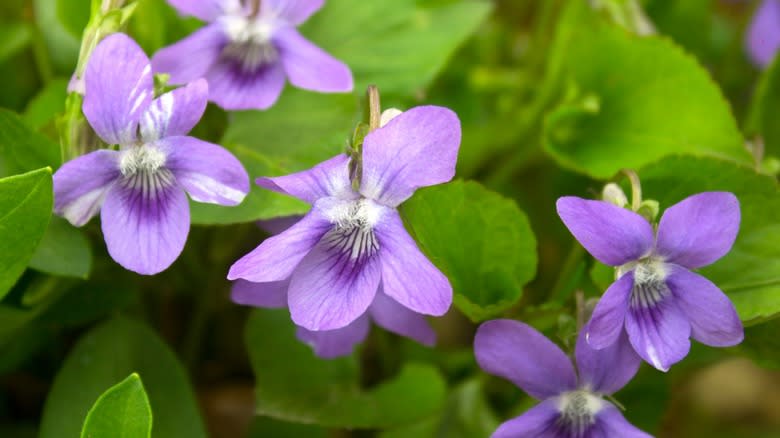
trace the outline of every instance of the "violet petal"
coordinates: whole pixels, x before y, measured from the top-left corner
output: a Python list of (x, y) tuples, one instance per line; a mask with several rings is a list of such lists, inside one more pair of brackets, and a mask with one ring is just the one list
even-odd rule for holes
[(335, 196), (341, 198), (348, 198), (352, 192), (348, 168), (349, 158), (344, 153), (317, 165), (310, 169), (288, 175), (276, 177), (262, 177), (257, 179), (256, 183), (263, 188), (292, 196), (312, 204), (318, 199), (330, 196)]
[(616, 342), (619, 336), (624, 330), (624, 323), (627, 310), (628, 311), (630, 295), (634, 284), (634, 272), (628, 272), (609, 286), (607, 290), (599, 300), (594, 310), (590, 321), (587, 326), (586, 339), (592, 348), (601, 349), (611, 345)]
[(428, 315), (440, 316), (446, 313), (450, 307), (453, 297), (452, 288), (446, 276), (433, 265), (419, 249), (414, 241), (405, 229), (397, 211), (393, 210), (387, 212), (375, 229), (380, 248), (379, 253), (381, 261), (383, 290), (390, 297), (405, 307), (415, 312)]
[(707, 279), (695, 273), (679, 267), (667, 278), (667, 284), (677, 300), (678, 304), (687, 317), (691, 326), (691, 337), (704, 344), (717, 347), (733, 346), (740, 343), (744, 337), (743, 327), (735, 308), (731, 301), (717, 286)]
[(205, 80), (199, 79), (184, 86), (166, 93), (154, 99), (140, 120), (141, 138), (146, 142), (151, 142), (169, 136), (180, 136), (187, 135), (200, 120), (206, 108), (208, 101), (208, 85)]
[(576, 388), (577, 381), (575, 372), (571, 362), (561, 349), (532, 327), (518, 321), (502, 319), (485, 322), (479, 327), (474, 342), (474, 349), (477, 361), (481, 368), (488, 373), (508, 379), (533, 397), (542, 400)]
[(287, 293), (289, 286), (289, 280), (284, 280), (272, 282), (256, 283), (244, 280), (238, 280), (233, 283), (231, 290), (231, 300), (238, 304), (257, 307), (270, 308), (283, 308), (287, 306)]
[(249, 191), (249, 177), (242, 164), (229, 151), (219, 146), (189, 136), (167, 137), (156, 143), (167, 151), (167, 158), (166, 167), (172, 171), (179, 182), (194, 201), (201, 202), (231, 206), (240, 204)]
[(668, 208), (664, 213), (659, 223), (657, 235), (657, 246), (656, 253), (664, 257), (668, 262), (679, 264), (688, 268), (697, 268), (711, 264), (729, 252), (738, 234), (740, 221), (740, 208), (738, 199), (730, 192), (706, 192), (691, 196)]
[[(641, 363), (641, 359), (634, 350), (625, 331), (621, 331), (620, 336), (611, 346), (598, 350), (592, 348), (585, 339), (584, 335), (580, 334), (576, 345), (575, 352), (577, 367), (579, 371), (580, 385), (585, 384), (594, 391), (605, 394), (612, 394), (627, 384), (634, 376), (638, 370)], [(587, 327), (582, 330), (583, 334)]]
[(436, 334), (429, 324), (424, 315), (412, 311), (403, 306), (385, 294), (381, 285), (373, 303), (369, 308), (369, 312), (375, 323), (387, 330), (392, 332), (412, 339), (426, 346), (433, 346), (436, 341)]
[(106, 194), (120, 174), (118, 166), (118, 152), (110, 150), (98, 150), (64, 163), (53, 175), (54, 203), (54, 212), (66, 218), (72, 225), (81, 226), (85, 224), (95, 215), (99, 212)]
[(104, 236), (109, 253), (114, 260), (127, 269), (145, 275), (152, 275), (167, 269), (176, 259), (184, 248), (190, 225), (189, 206), (185, 192), (176, 182), (171, 174), (159, 170), (157, 176), (147, 177), (139, 174), (117, 182), (107, 194), (101, 213), (101, 223)]
[(295, 28), (289, 27), (278, 30), (274, 36), (273, 41), (279, 51), (280, 60), (290, 83), (299, 88), (321, 92), (350, 92), (353, 88), (353, 81), (352, 74), (348, 66), (315, 45), (301, 35)]
[(154, 96), (152, 71), (149, 60), (138, 44), (125, 34), (115, 33), (107, 37), (99, 43), (93, 52), (87, 65), (84, 77), (86, 88), (83, 106), (85, 116), (97, 134), (108, 144), (131, 144), (135, 139), (140, 116), (148, 107)]
[(626, 329), (631, 343), (638, 354), (646, 361), (661, 371), (667, 371), (672, 365), (685, 357), (690, 349), (690, 325), (685, 315), (678, 305), (675, 296), (669, 295), (654, 304), (647, 307), (631, 307), (626, 317)]
[(560, 412), (557, 407), (555, 399), (549, 399), (542, 402), (530, 409), (520, 416), (507, 421), (501, 424), (497, 430), (491, 436), (491, 438), (518, 438), (522, 437), (547, 438), (569, 438), (559, 433), (556, 423), (560, 417)]
[(170, 75), (170, 82), (174, 84), (184, 84), (206, 76), (211, 67), (217, 62), (224, 48), (228, 42), (227, 37), (219, 23), (213, 23), (202, 28), (183, 39), (171, 45), (158, 50), (152, 58), (151, 62), (155, 73), (166, 73)]
[(435, 106), (420, 106), (401, 113), (383, 127), (375, 130), (365, 137), (363, 148), (363, 170), (360, 191), (364, 196), (389, 206), (395, 207), (411, 196), (417, 188), (439, 184), (449, 181), (453, 178), (461, 139), (460, 121), (455, 113), (446, 108)]
[(297, 327), (297, 338), (301, 341), (312, 347), (317, 356), (324, 359), (330, 359), (350, 355), (356, 346), (362, 343), (366, 338), (370, 330), (370, 319), (366, 313), (348, 325), (339, 329), (323, 331), (311, 331), (301, 327)]
[(556, 203), (558, 214), (568, 229), (585, 249), (598, 260), (608, 265), (618, 266), (639, 258), (648, 253), (653, 244), (654, 238), (652, 227), (646, 220), (636, 213), (603, 201), (588, 200), (571, 196), (567, 196), (558, 199)]

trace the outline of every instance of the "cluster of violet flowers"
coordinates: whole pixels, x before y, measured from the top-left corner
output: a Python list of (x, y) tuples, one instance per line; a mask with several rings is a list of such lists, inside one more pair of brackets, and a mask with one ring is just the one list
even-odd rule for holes
[[(83, 113), (96, 134), (109, 146), (67, 162), (54, 174), (55, 212), (80, 227), (99, 213), (109, 255), (121, 266), (147, 276), (166, 270), (183, 251), (190, 225), (188, 199), (230, 206), (240, 204), (249, 191), (249, 177), (240, 162), (224, 148), (186, 135), (200, 121), (209, 100), (227, 110), (270, 108), (278, 98), (287, 80), (297, 87), (324, 92), (350, 92), (354, 84), (349, 68), (306, 40), (295, 28), (323, 5), (324, 0), (168, 0), (180, 12), (209, 22), (203, 29), (150, 58), (125, 34), (108, 35), (93, 51), (84, 74)], [(492, 320), (481, 325), (473, 342), (477, 361), (485, 371), (510, 380), (541, 403), (499, 427), (493, 437), (648, 437), (625, 420), (617, 407), (605, 399), (631, 381), (643, 360), (664, 372), (687, 355), (691, 337), (704, 344), (719, 347), (735, 345), (743, 340), (743, 327), (731, 302), (712, 282), (693, 271), (716, 261), (730, 251), (739, 230), (740, 212), (737, 197), (726, 192), (708, 192), (692, 196), (666, 209), (658, 224), (620, 203), (568, 197), (559, 198), (556, 209), (565, 226), (595, 259), (615, 268), (616, 280), (601, 297), (589, 322), (580, 330), (574, 353), (576, 369), (564, 352), (532, 327), (514, 320)], [(354, 149), (296, 174), (256, 179), (260, 187), (301, 199), (311, 205), (310, 211), (292, 226), (269, 238), (232, 265), (227, 278), (235, 281), (231, 297), (237, 303), (259, 307), (288, 308), (300, 338), (324, 359), (346, 355), (367, 337), (371, 323), (431, 346), (436, 336), (425, 317), (444, 315), (451, 307), (453, 290), (446, 276), (422, 253), (404, 227), (397, 208), (419, 188), (448, 182), (453, 178), (461, 137), (458, 115), (443, 107), (421, 106), (402, 111), (391, 109), (381, 113), (377, 96), (369, 101), (372, 111), (369, 132)], [(156, 96), (153, 73), (166, 73), (178, 88)], [(777, 1), (767, 0), (763, 8), (780, 17)]]

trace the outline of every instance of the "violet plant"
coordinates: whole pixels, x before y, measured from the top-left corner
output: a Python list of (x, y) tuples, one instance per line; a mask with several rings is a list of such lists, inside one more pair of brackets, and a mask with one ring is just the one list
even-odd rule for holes
[(780, 129), (780, 70), (777, 66), (779, 0), (677, 2), (626, 0), (495, 2), (488, 0), (37, 0), (4, 2), (0, 9), (0, 292), (0, 437), (155, 437), (600, 438), (649, 437), (763, 438), (777, 435), (777, 333), (780, 310)]

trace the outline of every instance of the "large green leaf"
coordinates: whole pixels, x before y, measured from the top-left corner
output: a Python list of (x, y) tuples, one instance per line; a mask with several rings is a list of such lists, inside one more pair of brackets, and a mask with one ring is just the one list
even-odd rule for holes
[(0, 297), (4, 296), (15, 283), (27, 266), (44, 234), (50, 219), (53, 204), (51, 168), (44, 168), (24, 174), (0, 179)]
[(45, 233), (39, 245), (30, 262), (29, 266), (34, 269), (51, 274), (56, 275), (84, 278), (88, 276), (92, 262), (92, 255), (88, 240), (82, 232), (63, 219), (55, 216), (51, 220)]
[(59, 146), (41, 134), (28, 127), (22, 118), (12, 111), (0, 108), (0, 176), (6, 176), (26, 172), (48, 166), (55, 169), (60, 165), (60, 153)]
[(407, 364), (396, 377), (368, 390), (360, 389), (358, 364), (354, 356), (331, 360), (322, 360), (315, 357), (310, 347), (296, 340), (294, 325), (285, 310), (257, 310), (251, 314), (246, 331), (246, 342), (256, 379), (256, 413), (282, 420), (333, 427), (364, 428), (380, 428), (411, 423), (431, 415), (442, 408), (445, 397), (445, 383), (436, 369), (428, 365)]
[(44, 126), (48, 123), (54, 120), (55, 116), (65, 111), (65, 101), (67, 97), (67, 93), (68, 79), (63, 78), (59, 78), (51, 81), (42, 89), (38, 93), (35, 97), (31, 99), (27, 105), (23, 114), (23, 118), (27, 124), (34, 129), (38, 129)]
[(198, 438), (206, 436), (193, 391), (181, 366), (175, 356), (158, 336), (144, 324), (124, 318), (116, 318), (95, 328), (88, 333), (75, 345), (55, 379), (45, 404), (40, 432), (40, 438), (72, 436), (78, 436), (82, 426), (81, 422), (89, 408), (106, 387), (134, 372), (144, 375), (150, 403), (156, 419), (152, 436), (165, 438), (178, 436)]
[(323, 9), (312, 17), (302, 28), (302, 32), (313, 41), (350, 66), (356, 79), (356, 89), (359, 93), (370, 84), (376, 84), (383, 92), (409, 96), (426, 86), (435, 76), (456, 49), (488, 15), (492, 6), (486, 1), (439, 2), (430, 7), (430, 2), (415, 0), (375, 0), (368, 2), (356, 2), (352, 0), (329, 0)]
[(514, 202), (486, 189), (477, 183), (458, 181), (447, 184), (420, 190), (402, 206), (402, 213), (407, 226), (424, 252), (450, 279), (455, 293), (454, 304), (474, 321), (489, 319), (516, 303), (521, 297), (523, 286), (535, 277), (537, 263), (536, 240), (527, 218)]
[(728, 104), (706, 71), (689, 55), (669, 40), (657, 36), (643, 37), (635, 36), (607, 23), (590, 10), (586, 2), (571, 2), (571, 6), (559, 27), (557, 50), (565, 54), (562, 58), (561, 77), (569, 81), (569, 90), (562, 103), (546, 117), (544, 132), (544, 147), (563, 166), (599, 178), (609, 178), (622, 168), (637, 168), (671, 154), (682, 153), (720, 157), (748, 163), (750, 158)]
[(645, 197), (658, 200), (663, 208), (667, 208), (686, 197), (700, 192), (718, 190), (733, 192), (740, 200), (742, 218), (739, 235), (730, 253), (712, 265), (702, 269), (701, 273), (717, 284), (733, 301), (743, 321), (747, 323), (756, 322), (780, 313), (780, 248), (777, 244), (780, 240), (780, 197), (776, 180), (757, 173), (751, 169), (720, 160), (688, 157), (670, 157), (639, 170)]
[(138, 374), (133, 373), (124, 380), (109, 389), (101, 395), (87, 414), (81, 434), (81, 438), (147, 438), (151, 436), (152, 426), (152, 411), (144, 387)]

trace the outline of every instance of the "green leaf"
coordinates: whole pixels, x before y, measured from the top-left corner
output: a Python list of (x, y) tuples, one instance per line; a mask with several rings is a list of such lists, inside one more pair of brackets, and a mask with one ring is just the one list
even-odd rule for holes
[(686, 157), (670, 157), (639, 170), (645, 199), (657, 199), (663, 208), (667, 208), (688, 196), (705, 191), (730, 191), (739, 198), (742, 217), (739, 235), (730, 253), (712, 265), (701, 269), (701, 273), (720, 287), (734, 303), (743, 322), (753, 323), (780, 313), (780, 248), (777, 244), (780, 240), (780, 196), (776, 179), (760, 174), (749, 168), (737, 166), (732, 163), (714, 159)]
[(586, 2), (570, 2), (572, 6), (560, 26), (558, 50), (563, 52), (562, 77), (570, 81), (569, 89), (561, 104), (546, 116), (543, 138), (546, 150), (562, 166), (602, 179), (609, 178), (622, 168), (637, 168), (671, 154), (685, 154), (722, 157), (748, 164), (751, 160), (727, 102), (706, 71), (689, 55), (669, 40), (657, 36), (637, 37), (603, 21), (590, 10)]
[(39, 271), (55, 275), (68, 276), (83, 278), (87, 278), (91, 268), (92, 256), (89, 242), (82, 231), (76, 228), (60, 217), (54, 216), (51, 220), (46, 232), (30, 262), (30, 267)]
[(152, 426), (152, 411), (144, 387), (138, 374), (134, 373), (121, 382), (110, 388), (100, 396), (88, 413), (81, 434), (81, 438), (147, 438), (151, 436)]
[(53, 206), (52, 179), (50, 168), (44, 168), (21, 175), (0, 179), (0, 298), (5, 295), (16, 282), (27, 266), (47, 228)]
[(56, 15), (59, 22), (68, 33), (74, 37), (80, 39), (90, 17), (90, 7), (91, 1), (83, 0), (79, 1), (67, 0), (56, 0)]
[(777, 120), (777, 116), (780, 111), (780, 56), (777, 56), (769, 67), (763, 72), (754, 96), (747, 128), (748, 133), (762, 135), (766, 154), (770, 154), (775, 157), (780, 157), (780, 124)]
[(289, 319), (289, 313), (285, 310), (255, 309), (248, 320), (245, 338), (256, 380), (256, 413), (287, 421), (333, 427), (362, 428), (380, 428), (410, 423), (432, 415), (444, 405), (445, 383), (437, 370), (430, 365), (406, 364), (397, 376), (369, 390), (359, 388), (360, 377), (356, 358), (352, 356), (333, 360), (322, 360), (315, 357), (310, 347), (296, 340), (295, 326)]
[(422, 250), (449, 278), (455, 293), (454, 304), (473, 321), (482, 321), (497, 315), (517, 302), (521, 297), (523, 286), (535, 277), (537, 263), (536, 240), (525, 213), (512, 201), (486, 189), (475, 182), (456, 181), (451, 183), (419, 190), (413, 197), (402, 205), (401, 209), (407, 228), (416, 239)]
[[(444, 65), (455, 50), (477, 27), (488, 16), (492, 5), (486, 1), (465, 1), (431, 5), (427, 2), (415, 0), (375, 0), (368, 2), (357, 2), (350, 0), (329, 0), (323, 9), (302, 26), (302, 31), (309, 39), (349, 65), (355, 78), (355, 90), (361, 94), (369, 84), (377, 84), (382, 92), (410, 96), (419, 90), (426, 87)], [(333, 23), (345, 23), (335, 27)]]
[(268, 437), (279, 438), (297, 438), (301, 437), (312, 438), (328, 438), (328, 431), (318, 426), (305, 424), (284, 422), (265, 417), (255, 417), (250, 427), (247, 438), (264, 438)]
[(780, 369), (780, 336), (778, 336), (780, 328), (780, 319), (776, 318), (768, 322), (745, 328), (745, 337), (743, 342), (736, 347), (737, 351), (748, 356), (760, 365), (770, 368), (776, 369)]
[(14, 112), (0, 108), (0, 176), (12, 175), (45, 167), (57, 168), (60, 163), (60, 153), (59, 146), (43, 135), (33, 130)]
[(22, 22), (15, 22), (9, 23), (5, 22), (0, 25), (0, 43), (0, 63), (4, 62), (22, 50), (29, 45), (32, 39), (32, 29), (29, 24)]
[(81, 419), (105, 388), (133, 372), (137, 372), (144, 376), (151, 406), (156, 418), (153, 433), (153, 437), (205, 437), (206, 433), (198, 409), (194, 394), (185, 372), (172, 352), (158, 336), (146, 326), (130, 319), (117, 318), (93, 328), (75, 345), (55, 379), (45, 404), (40, 432), (40, 438), (78, 436), (82, 426)]
[[(307, 169), (344, 151), (353, 126), (357, 121), (358, 100), (350, 95), (335, 95), (317, 94), (295, 89), (287, 89), (272, 111), (265, 112), (251, 111), (235, 113), (222, 142), (229, 149), (242, 161), (252, 179), (261, 176), (278, 176)], [(202, 224), (243, 222), (304, 213), (309, 209), (308, 205), (292, 197), (275, 193), (253, 185), (250, 193), (241, 205), (234, 207), (224, 207), (206, 204), (192, 204), (192, 222)]]
[(65, 101), (67, 97), (67, 90), (68, 80), (64, 78), (58, 78), (48, 83), (28, 104), (23, 114), (23, 118), (28, 125), (34, 129), (39, 129), (55, 119), (55, 116), (65, 111)]

